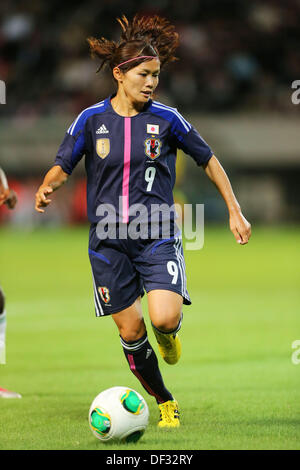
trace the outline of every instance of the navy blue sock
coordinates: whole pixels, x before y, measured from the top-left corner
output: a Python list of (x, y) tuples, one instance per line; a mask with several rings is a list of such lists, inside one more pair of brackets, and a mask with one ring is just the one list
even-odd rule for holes
[(156, 399), (157, 403), (162, 403), (173, 399), (172, 394), (166, 389), (159, 369), (157, 357), (148, 340), (146, 332), (143, 337), (136, 341), (132, 342), (127, 342), (120, 336), (122, 347), (130, 368), (133, 373), (140, 382), (146, 391)]

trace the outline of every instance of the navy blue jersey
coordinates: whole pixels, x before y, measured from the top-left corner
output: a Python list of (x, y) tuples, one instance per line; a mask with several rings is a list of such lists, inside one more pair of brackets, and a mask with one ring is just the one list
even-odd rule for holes
[(142, 112), (132, 117), (123, 117), (116, 113), (111, 104), (112, 96), (82, 111), (69, 128), (56, 156), (55, 164), (60, 166), (69, 176), (84, 154), (87, 177), (87, 207), (88, 217), (91, 223), (97, 223), (103, 216), (98, 206), (111, 205), (115, 208), (118, 222), (129, 223), (133, 206), (142, 204), (150, 210), (150, 206), (165, 204), (170, 207), (174, 204), (173, 193), (177, 148), (181, 149), (192, 157), (199, 166), (207, 163), (213, 152), (197, 131), (176, 109), (150, 99), (145, 105)]

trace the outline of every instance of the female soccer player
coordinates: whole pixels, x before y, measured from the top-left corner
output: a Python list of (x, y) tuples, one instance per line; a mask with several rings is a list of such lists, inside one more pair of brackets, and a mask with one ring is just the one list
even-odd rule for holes
[[(174, 53), (178, 45), (178, 35), (168, 21), (158, 16), (142, 17), (136, 15), (130, 24), (125, 16), (118, 20), (123, 30), (119, 43), (105, 39), (88, 38), (91, 52), (102, 60), (99, 71), (104, 64), (109, 64), (118, 91), (106, 99), (82, 111), (68, 129), (57, 155), (55, 164), (46, 175), (36, 194), (36, 210), (41, 213), (51, 201), (48, 196), (65, 182), (84, 154), (87, 176), (87, 198), (88, 216), (91, 223), (89, 246), (89, 253), (93, 276), (95, 306), (96, 316), (111, 315), (118, 328), (123, 349), (130, 368), (143, 386), (157, 401), (160, 411), (159, 427), (179, 427), (178, 403), (164, 384), (158, 365), (157, 358), (149, 342), (141, 308), (141, 296), (147, 291), (148, 309), (161, 356), (169, 364), (175, 364), (181, 355), (181, 346), (178, 335), (182, 318), (182, 305), (191, 303), (187, 289), (181, 237), (176, 228), (174, 217), (169, 211), (157, 213), (157, 206), (171, 208), (174, 204), (172, 191), (175, 180), (175, 164), (177, 147), (189, 154), (215, 184), (226, 202), (229, 212), (231, 229), (239, 244), (246, 244), (250, 236), (250, 225), (243, 216), (228, 179), (222, 167), (210, 148), (190, 123), (175, 109), (151, 99), (158, 84), (160, 69), (175, 60)], [(132, 223), (138, 207), (143, 216), (139, 221), (148, 228), (138, 237)], [(170, 233), (164, 237), (164, 222), (169, 223)], [(145, 221), (151, 221), (154, 236)], [(110, 227), (105, 233), (104, 227)]]
[[(17, 202), (17, 197), (15, 192), (9, 187), (6, 176), (3, 170), (0, 167), (0, 206), (6, 204), (8, 208), (13, 209)], [(5, 296), (0, 286), (0, 364), (6, 363), (5, 362), (6, 332), (6, 327), (7, 323), (6, 319), (5, 300)], [(13, 391), (8, 390), (0, 387), (0, 398), (21, 398), (21, 395)]]

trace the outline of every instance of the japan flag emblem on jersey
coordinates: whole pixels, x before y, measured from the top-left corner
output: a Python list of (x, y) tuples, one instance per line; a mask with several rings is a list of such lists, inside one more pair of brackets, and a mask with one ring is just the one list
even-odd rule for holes
[(162, 143), (161, 143), (160, 139), (151, 137), (153, 138), (147, 138), (144, 143), (145, 147), (145, 154), (153, 160), (160, 156), (161, 151), (161, 147)]
[(151, 124), (147, 124), (147, 133), (155, 134), (159, 134), (159, 125)]
[(96, 151), (98, 156), (103, 159), (109, 154), (110, 150), (110, 141), (108, 138), (105, 138), (101, 139), (97, 139), (96, 142)]

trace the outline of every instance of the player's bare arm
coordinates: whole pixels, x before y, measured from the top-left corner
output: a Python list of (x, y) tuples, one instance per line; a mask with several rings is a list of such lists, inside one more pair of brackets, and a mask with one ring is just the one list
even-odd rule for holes
[(243, 215), (239, 204), (235, 196), (229, 179), (225, 171), (217, 158), (213, 155), (206, 165), (204, 167), (205, 172), (210, 179), (216, 186), (223, 198), (227, 206), (229, 214), (229, 220), (230, 228), (237, 242), (242, 245), (247, 244), (251, 235), (251, 225)]
[(47, 207), (52, 201), (48, 197), (52, 192), (58, 189), (67, 181), (68, 175), (69, 174), (65, 173), (59, 165), (55, 165), (48, 171), (41, 186), (39, 188), (35, 196), (35, 210), (41, 213), (45, 212), (44, 211), (43, 207)]

